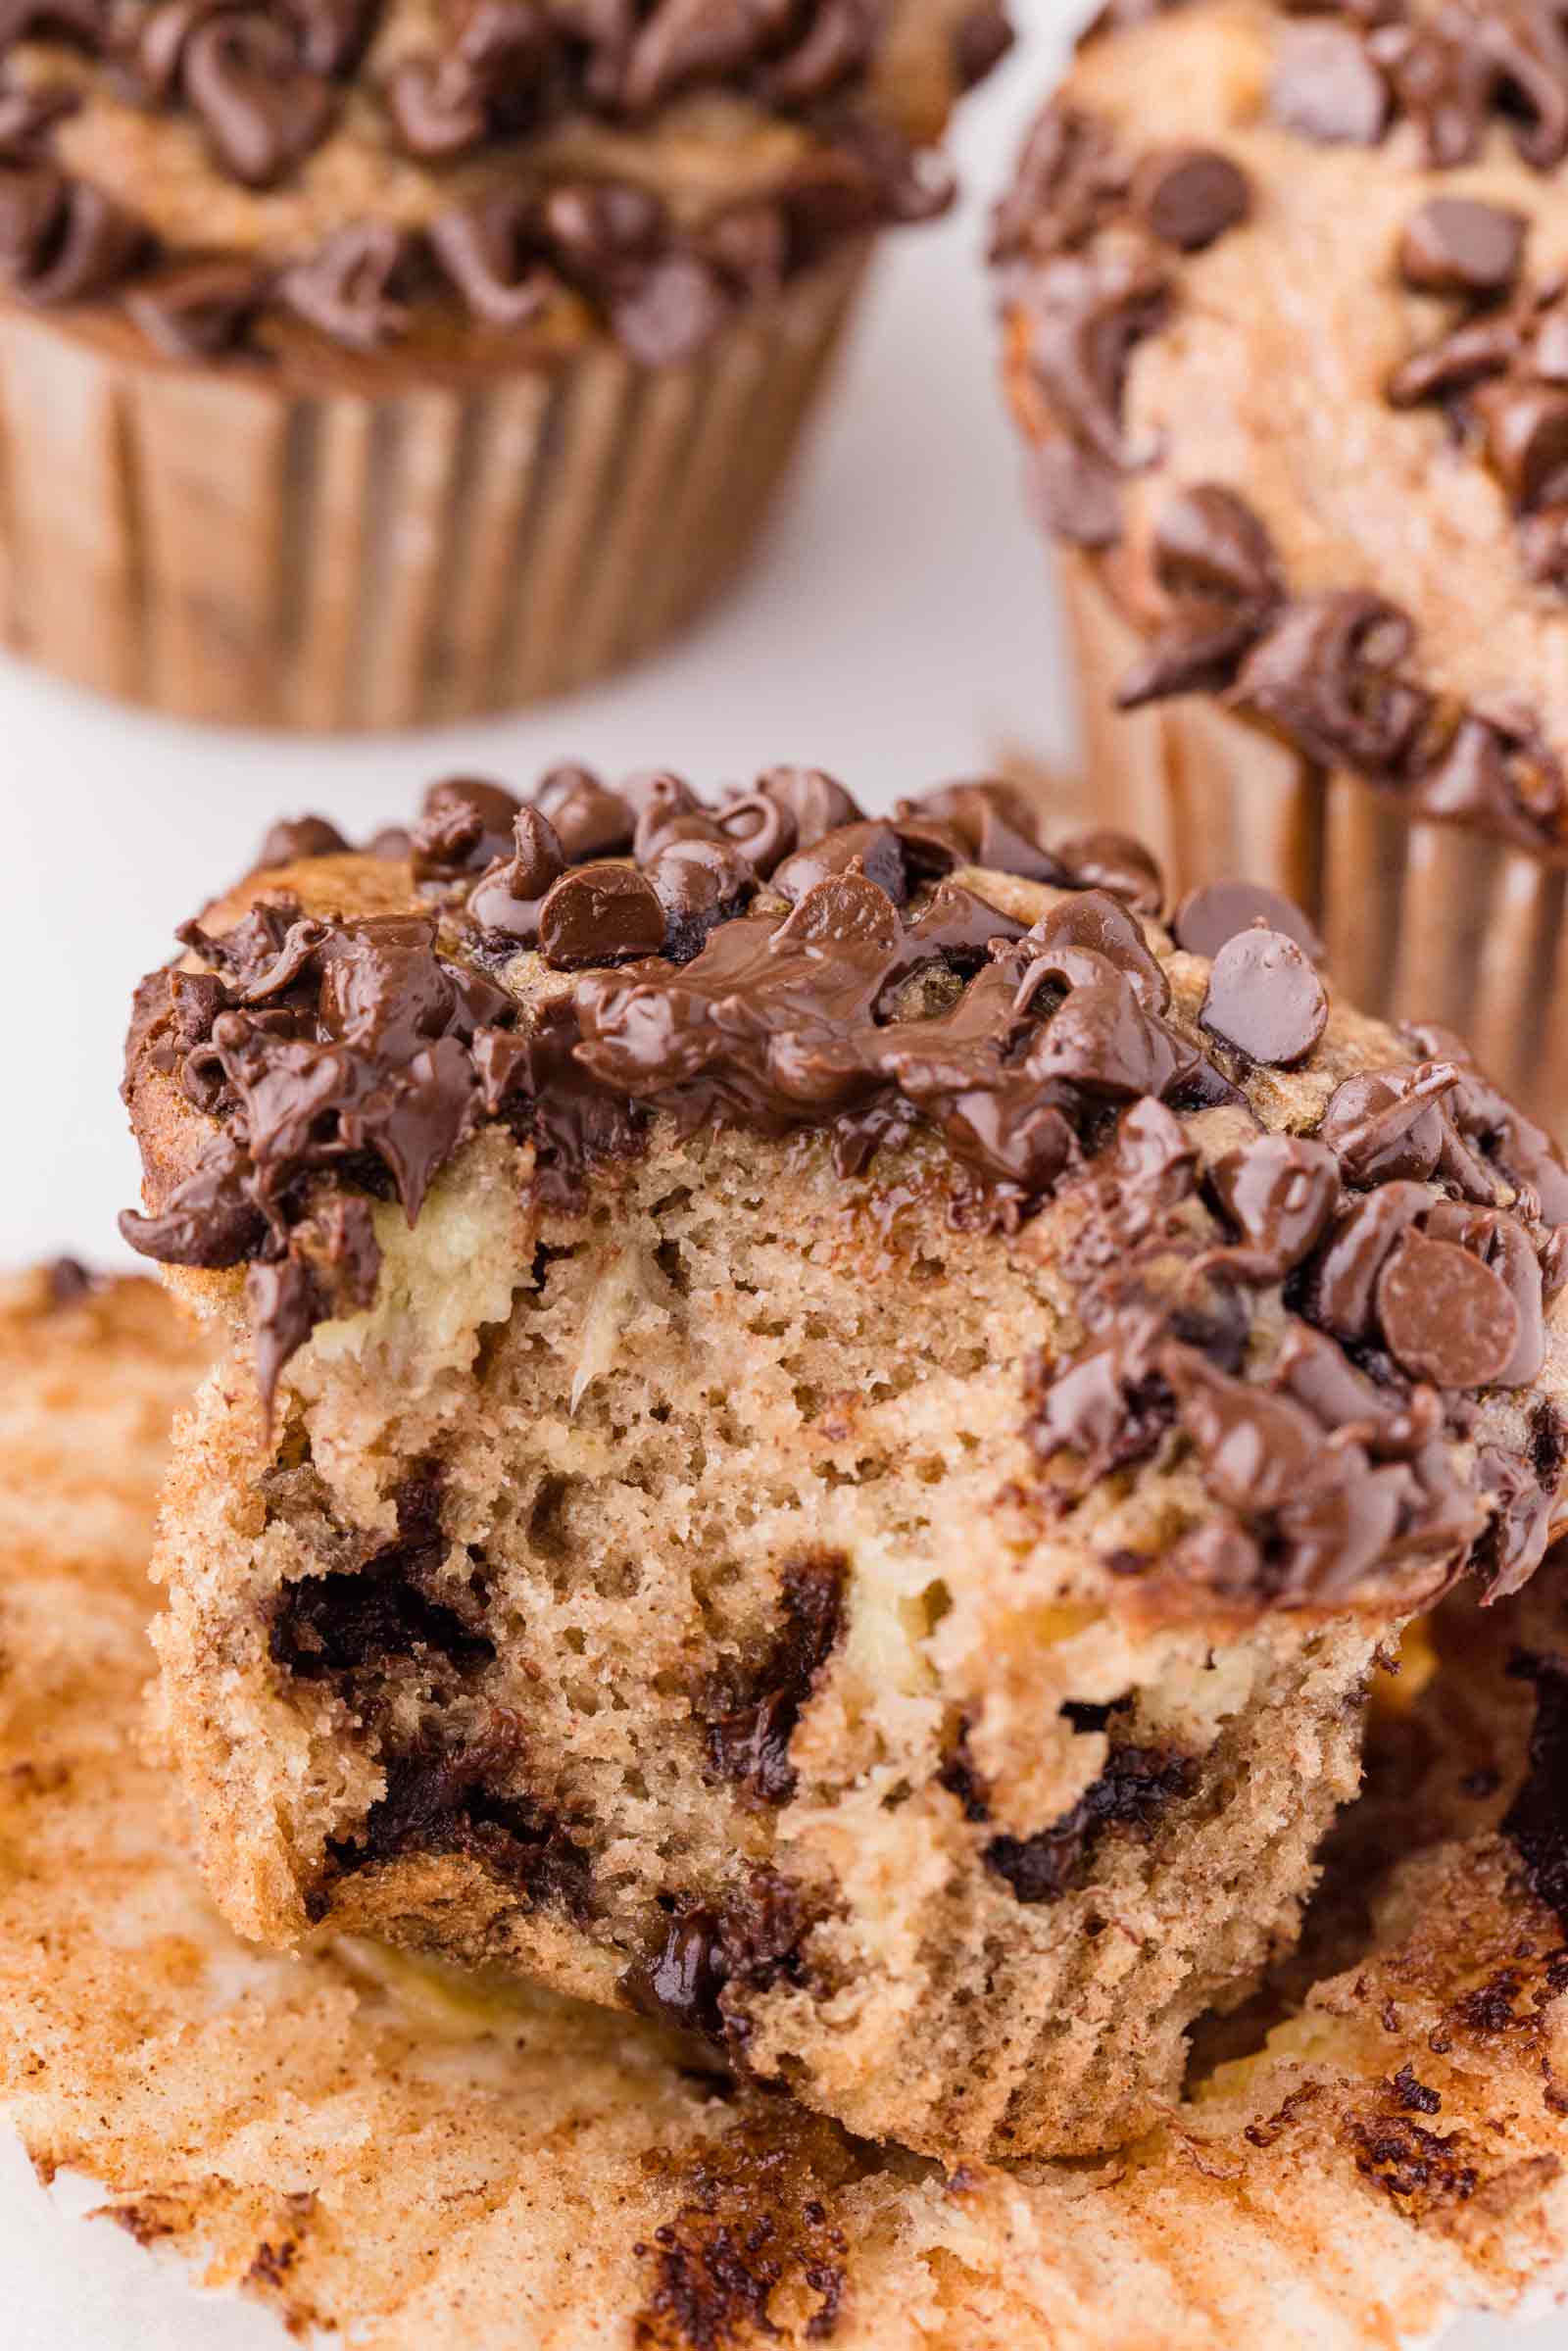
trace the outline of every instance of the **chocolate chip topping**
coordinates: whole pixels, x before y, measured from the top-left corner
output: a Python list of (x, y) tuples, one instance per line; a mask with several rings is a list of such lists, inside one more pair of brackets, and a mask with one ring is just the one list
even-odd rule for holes
[(1488, 297), (1507, 292), (1516, 280), (1522, 261), (1527, 224), (1520, 214), (1478, 201), (1442, 197), (1427, 202), (1409, 222), (1400, 245), (1399, 266), (1405, 281), (1417, 290), (1448, 297)]
[(1410, 1375), (1444, 1389), (1480, 1388), (1499, 1380), (1513, 1357), (1519, 1340), (1519, 1314), (1501, 1279), (1478, 1257), (1454, 1244), (1406, 1231), (1385, 1263), (1377, 1283), (1377, 1312), (1390, 1352)]
[(644, 876), (625, 866), (608, 863), (587, 865), (563, 875), (550, 891), (539, 910), (538, 944), (545, 962), (558, 969), (633, 960), (662, 953), (665, 936), (665, 915), (657, 892)]
[(1296, 941), (1283, 933), (1256, 926), (1234, 935), (1220, 949), (1213, 961), (1201, 1015), (1204, 1027), (1257, 1062), (1287, 1068), (1303, 1059), (1318, 1043), (1329, 1018), (1327, 996), (1315, 970)]
[[(1145, 627), (1145, 650), (1115, 693), (1123, 710), (1190, 694), (1222, 695), (1316, 763), (1401, 788), (1415, 813), (1481, 828), (1532, 850), (1561, 854), (1568, 840), (1568, 774), (1532, 710), (1488, 700), (1460, 710), (1420, 682), (1414, 620), (1385, 598), (1353, 586), (1293, 595), (1262, 523), (1225, 483), (1179, 489), (1155, 514), (1146, 558), (1166, 609)], [(1219, 151), (1158, 148), (1141, 155), (1126, 133), (1069, 97), (1054, 99), (1037, 120), (996, 220), (993, 248), (1009, 308), (1009, 364), (1027, 383), (1017, 396), (1028, 433), (1026, 492), (1048, 530), (1073, 547), (1107, 555), (1124, 539), (1124, 477), (1182, 453), (1127, 430), (1125, 390), (1135, 346), (1185, 315), (1184, 251), (1200, 289), (1203, 239), (1153, 209), (1158, 192), (1183, 187), (1182, 162), (1226, 163)], [(1396, 367), (1387, 389), (1396, 407), (1440, 406), (1454, 436), (1489, 464), (1516, 515), (1519, 559), (1531, 584), (1568, 595), (1568, 300), (1559, 276), (1532, 286), (1526, 274), (1527, 216), (1493, 201), (1437, 193), (1411, 216), (1396, 261), (1412, 292), (1457, 306), (1457, 317)], [(1293, 22), (1277, 29), (1270, 104), (1275, 120), (1314, 139), (1375, 143), (1400, 119), (1416, 123), (1435, 169), (1476, 161), (1494, 118), (1534, 168), (1549, 171), (1568, 154), (1568, 31), (1532, 0), (1500, 10), (1461, 4), (1418, 16), (1383, 0), (1280, 0)], [(1087, 39), (1161, 13), (1154, 0), (1104, 9)], [(1236, 562), (1188, 561), (1206, 539)], [(1245, 172), (1233, 202), (1251, 207)]]
[[(417, 239), (382, 216), (339, 222), (317, 250), (270, 255), (245, 276), (245, 257), (229, 253), (120, 254), (105, 260), (109, 197), (71, 182), (61, 200), (73, 238), (94, 243), (95, 267), (68, 269), (39, 299), (88, 301), (156, 267), (167, 273), (130, 305), (130, 315), (174, 357), (209, 359), (249, 349), (251, 322), (274, 302), (347, 347), (368, 351), (408, 330), (412, 315), (391, 279), (412, 269), (415, 301), (449, 311), (453, 289), (480, 324), (516, 332), (570, 287), (640, 363), (657, 367), (688, 357), (747, 300), (768, 296), (841, 239), (882, 224), (931, 218), (952, 199), (952, 176), (884, 114), (875, 69), (884, 29), (879, 9), (860, 0), (790, 0), (740, 11), (720, 0), (541, 6), (534, 0), (458, 0), (434, 22), (431, 40), (378, 63), (381, 0), (156, 0), (124, 17), (101, 0), (27, 0), (3, 12), (0, 48), (16, 43), (72, 43), (103, 62), (106, 81), (143, 108), (190, 117), (218, 172), (259, 191), (295, 184), (342, 120), (437, 171), (464, 166), (465, 199)], [(517, 148), (555, 139), (563, 127), (598, 116), (622, 139), (628, 122), (703, 86), (799, 125), (798, 141), (762, 191), (677, 224), (636, 180), (538, 180)], [(45, 80), (0, 91), (0, 161), (46, 163), (54, 125), (94, 87)], [(1003, 56), (1011, 37), (998, 6), (983, 7), (957, 31), (949, 95), (956, 95)], [(653, 219), (655, 233), (627, 238), (627, 221)]]
[(1250, 188), (1246, 174), (1232, 159), (1213, 149), (1187, 147), (1153, 152), (1143, 159), (1133, 174), (1130, 192), (1133, 209), (1154, 237), (1185, 252), (1201, 251), (1247, 219), (1250, 208)]
[(205, 131), (215, 157), (224, 170), (248, 186), (265, 189), (277, 183), (322, 141), (334, 123), (337, 103), (325, 82), (303, 63), (295, 36), (276, 19), (256, 10), (222, 10), (197, 24), (184, 43), (181, 59), (182, 87)]
[(1314, 963), (1322, 963), (1325, 954), (1323, 943), (1303, 911), (1279, 893), (1259, 884), (1241, 881), (1225, 881), (1200, 886), (1188, 894), (1175, 913), (1172, 932), (1180, 948), (1212, 960), (1230, 939), (1259, 923), (1295, 941)]
[(316, 857), (347, 853), (351, 845), (336, 827), (319, 815), (305, 814), (296, 818), (280, 820), (272, 825), (265, 836), (257, 855), (257, 868), (263, 870)]
[[(1311, 1054), (1328, 1007), (1307, 953), (1281, 929), (1233, 925), (1252, 905), (1206, 909), (1221, 938), (1202, 1004), (1212, 1056), (1192, 1024), (1192, 972), (1163, 959), (1127, 901), (1161, 896), (1140, 852), (1102, 841), (1042, 850), (1004, 786), (967, 782), (866, 819), (834, 778), (786, 768), (714, 805), (662, 769), (609, 787), (583, 770), (556, 771), (529, 805), (483, 779), (449, 779), (427, 795), (409, 868), (426, 913), (324, 919), (265, 892), (227, 932), (180, 934), (205, 969), (157, 971), (137, 991), (126, 1083), (172, 1082), (213, 1124), (185, 1180), (123, 1230), (147, 1254), (197, 1267), (245, 1266), (264, 1396), (318, 1320), (369, 1304), (380, 1265), (371, 1203), (390, 1193), (413, 1219), (437, 1172), (486, 1120), (527, 1143), (540, 1198), (580, 1207), (585, 1182), (644, 1147), (649, 1117), (740, 1124), (765, 1138), (823, 1132), (846, 1182), (902, 1145), (962, 1221), (1013, 1234), (1054, 1199), (1054, 1260), (1081, 1338), (1031, 1372), (1029, 1431), (1045, 1512), (1070, 1514), (1107, 1472), (1187, 1448), (1208, 1496), (1207, 1514), (1117, 1571), (1223, 1609), (1417, 1603), (1472, 1557), (1494, 1592), (1523, 1582), (1545, 1547), (1568, 1451), (1544, 1422), (1528, 1444), (1470, 1443), (1475, 1391), (1528, 1388), (1545, 1363), (1545, 1307), (1568, 1278), (1568, 1166), (1440, 1031), (1411, 1036), (1413, 1054), (1344, 1078), (1311, 1134), (1265, 1133), (1231, 1076)], [(798, 1676), (721, 1705), (715, 1762), (772, 1786)], [(1049, 908), (1029, 927), (956, 878), (976, 845), (1051, 879)], [(540, 958), (509, 994), (485, 976), (536, 941)], [(748, 850), (771, 809), (788, 821), (769, 832), (767, 876)], [(647, 863), (597, 852), (605, 837), (642, 845)], [(274, 846), (307, 855), (318, 844), (307, 823)], [(574, 849), (544, 812), (584, 819)]]
[(1389, 124), (1390, 89), (1359, 33), (1341, 24), (1314, 24), (1290, 26), (1280, 38), (1270, 98), (1274, 118), (1288, 128), (1315, 141), (1377, 144)]

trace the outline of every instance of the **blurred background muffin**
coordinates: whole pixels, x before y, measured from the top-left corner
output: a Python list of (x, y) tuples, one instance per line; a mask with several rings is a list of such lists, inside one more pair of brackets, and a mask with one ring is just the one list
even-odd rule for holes
[(1568, 1104), (1563, 880), (1568, 816), (1568, 340), (1561, 167), (1568, 152), (1568, 42), (1552, 11), (1286, 6), (1270, 0), (1103, 9), (1084, 36), (1063, 89), (1039, 120), (996, 222), (1009, 398), (1028, 444), (1031, 503), (1057, 544), (1087, 737), (1083, 791), (1100, 816), (1149, 837), (1182, 891), (1236, 871), (1289, 892), (1321, 926), (1342, 984), (1379, 1013), (1423, 1012), (1463, 1028), (1497, 1076), (1560, 1118)]
[(265, 8), (193, 0), (68, 0), (16, 13), (0, 86), (0, 399), (6, 457), (0, 546), (4, 630), (14, 645), (75, 680), (186, 715), (299, 727), (380, 727), (481, 712), (580, 684), (648, 649), (716, 595), (751, 547), (808, 413), (879, 227), (939, 213), (952, 188), (935, 147), (955, 96), (998, 60), (1009, 36), (995, 9), (966, 0), (803, 0), (736, 12), (706, 0), (279, 0)]

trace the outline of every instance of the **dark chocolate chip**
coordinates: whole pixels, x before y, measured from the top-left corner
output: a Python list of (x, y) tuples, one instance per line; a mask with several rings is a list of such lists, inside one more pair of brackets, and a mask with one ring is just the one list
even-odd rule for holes
[(1290, 129), (1314, 141), (1377, 145), (1387, 128), (1391, 106), (1391, 90), (1360, 33), (1345, 25), (1314, 24), (1289, 26), (1281, 37), (1271, 90), (1271, 107), (1276, 120)]
[(1269, 1135), (1223, 1155), (1211, 1168), (1207, 1179), (1220, 1205), (1247, 1242), (1282, 1273), (1298, 1266), (1325, 1238), (1340, 1196), (1340, 1170), (1334, 1154), (1322, 1144), (1289, 1135)]
[(567, 860), (573, 862), (621, 855), (631, 850), (634, 832), (634, 813), (625, 799), (608, 789), (590, 769), (570, 762), (549, 771), (534, 794), (534, 804), (554, 827)]
[(298, 860), (347, 853), (350, 845), (337, 828), (324, 818), (312, 814), (305, 814), (295, 818), (280, 820), (270, 829), (263, 842), (257, 857), (257, 865), (263, 869), (290, 864)]
[(1222, 946), (1212, 964), (1201, 1013), (1202, 1025), (1255, 1061), (1272, 1066), (1288, 1067), (1304, 1058), (1318, 1042), (1328, 1021), (1328, 999), (1314, 967), (1296, 941), (1284, 933), (1257, 926), (1235, 935)]
[(1247, 219), (1250, 208), (1250, 186), (1246, 172), (1229, 157), (1220, 151), (1193, 146), (1160, 150), (1146, 156), (1133, 174), (1130, 194), (1134, 210), (1156, 238), (1185, 252), (1201, 251)]
[(1407, 225), (1399, 250), (1399, 268), (1404, 280), (1415, 289), (1446, 297), (1484, 297), (1504, 294), (1514, 283), (1520, 270), (1528, 223), (1521, 214), (1474, 200), (1440, 197), (1426, 203)]
[(1265, 886), (1242, 881), (1222, 881), (1201, 886), (1190, 892), (1177, 909), (1172, 928), (1177, 943), (1184, 951), (1212, 959), (1228, 940), (1259, 923), (1296, 941), (1314, 963), (1324, 960), (1325, 946), (1305, 914), (1290, 900)]

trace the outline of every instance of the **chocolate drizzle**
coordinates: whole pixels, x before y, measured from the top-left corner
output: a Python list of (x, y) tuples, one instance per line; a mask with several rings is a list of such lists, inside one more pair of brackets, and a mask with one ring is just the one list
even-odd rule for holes
[[(1176, 1014), (1167, 970), (1129, 904), (1160, 899), (1145, 857), (1103, 836), (1047, 852), (1006, 787), (968, 781), (868, 820), (838, 782), (815, 770), (768, 769), (751, 791), (704, 804), (677, 775), (652, 770), (612, 789), (584, 768), (557, 769), (527, 806), (494, 783), (454, 777), (433, 788), (412, 838), (408, 884), (426, 911), (327, 920), (266, 889), (228, 931), (179, 934), (204, 969), (157, 971), (139, 990), (127, 1051), (127, 1093), (160, 1075), (213, 1121), (208, 1145), (181, 1183), (122, 1227), (136, 1248), (169, 1263), (246, 1266), (263, 1396), (318, 1320), (369, 1305), (379, 1271), (372, 1202), (395, 1198), (413, 1222), (437, 1171), (487, 1121), (532, 1147), (533, 1181), (544, 1203), (576, 1207), (595, 1173), (641, 1150), (655, 1112), (686, 1132), (732, 1122), (765, 1138), (822, 1132), (847, 1181), (886, 1149), (925, 1140), (914, 1167), (960, 1221), (1014, 1233), (1054, 1198), (1063, 1217), (1056, 1249), (1082, 1337), (1033, 1373), (1029, 1424), (1045, 1510), (1068, 1514), (1110, 1474), (1155, 1457), (1196, 1461), (1211, 1507), (1150, 1561), (1121, 1561), (1152, 1591), (1199, 1588), (1218, 1609), (1423, 1600), (1469, 1556), (1495, 1592), (1517, 1588), (1544, 1549), (1568, 1447), (1544, 1421), (1527, 1446), (1469, 1442), (1478, 1391), (1527, 1389), (1544, 1369), (1545, 1308), (1568, 1273), (1568, 1166), (1440, 1032), (1412, 1036), (1412, 1058), (1344, 1079), (1311, 1135), (1261, 1133), (1238, 1086), (1254, 1063), (1311, 1056), (1328, 1013), (1310, 933), (1280, 900), (1184, 907), (1181, 921), (1217, 945), (1198, 1026)], [(788, 1774), (789, 1734), (837, 1627), (836, 1569), (790, 1582), (775, 1648), (710, 1713), (710, 1763), (767, 1802)], [(970, 860), (1053, 885), (1054, 901), (1030, 927), (990, 903)], [(342, 854), (332, 828), (302, 819), (272, 843), (288, 859)], [(523, 1004), (488, 976), (531, 954)]]

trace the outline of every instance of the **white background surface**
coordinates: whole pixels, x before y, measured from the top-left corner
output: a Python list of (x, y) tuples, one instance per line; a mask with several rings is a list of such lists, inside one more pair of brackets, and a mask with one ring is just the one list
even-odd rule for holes
[[(996, 393), (989, 297), (978, 263), (986, 205), (1009, 166), (1023, 122), (1085, 0), (1012, 0), (1026, 42), (991, 89), (970, 103), (958, 146), (969, 199), (943, 226), (896, 241), (834, 401), (762, 558), (732, 604), (669, 656), (579, 700), (503, 722), (363, 743), (241, 737), (163, 723), (73, 693), (0, 659), (0, 935), (5, 982), (5, 1150), (0, 1158), (0, 1257), (14, 1264), (65, 1249), (103, 1264), (123, 1257), (113, 1217), (136, 1196), (135, 1164), (116, 1097), (125, 1008), (134, 979), (170, 952), (172, 927), (244, 868), (271, 817), (308, 808), (331, 815), (352, 839), (410, 814), (422, 784), (445, 771), (486, 772), (519, 787), (565, 756), (616, 772), (650, 764), (673, 765), (704, 791), (782, 759), (828, 766), (869, 805), (987, 764), (1005, 744), (1064, 755), (1071, 737), (1038, 545), (1019, 504), (1016, 456)], [(286, 2338), (259, 2310), (193, 2298), (176, 2277), (109, 2226), (81, 2224), (92, 2195), (68, 2183), (46, 2200), (14, 2143), (0, 2131), (0, 2351), (278, 2351)], [(1450, 2351), (1568, 2343), (1568, 2318), (1523, 2329), (1476, 2324), (1450, 2336)]]

